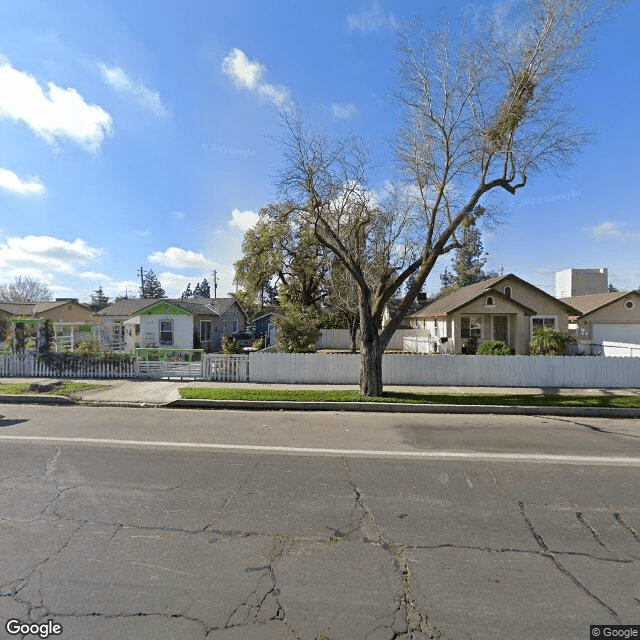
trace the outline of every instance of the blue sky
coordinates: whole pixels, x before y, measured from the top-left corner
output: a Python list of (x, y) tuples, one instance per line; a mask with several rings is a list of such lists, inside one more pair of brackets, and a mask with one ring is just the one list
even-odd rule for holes
[[(286, 99), (299, 103), (307, 119), (332, 134), (356, 133), (365, 137), (382, 165), (378, 188), (391, 175), (393, 162), (389, 144), (399, 119), (391, 94), (394, 78), (396, 26), (418, 15), (435, 26), (444, 5), (452, 19), (461, 11), (498, 11), (519, 0), (497, 3), (346, 0), (316, 3), (287, 0), (216, 2), (210, 0), (160, 3), (143, 0), (4, 0), (0, 5), (0, 283), (26, 274), (47, 284), (54, 296), (87, 299), (99, 284), (110, 297), (138, 291), (137, 269), (154, 269), (169, 296), (178, 296), (186, 286), (218, 272), (218, 297), (233, 290), (233, 262), (238, 259), (244, 230), (255, 221), (257, 211), (277, 197), (273, 182), (281, 163), (274, 105)], [(504, 225), (483, 235), (489, 268), (512, 272), (554, 294), (554, 272), (562, 269), (608, 267), (610, 281), (620, 289), (640, 288), (640, 179), (638, 110), (640, 43), (640, 4), (633, 2), (600, 28), (588, 70), (568, 87), (568, 99), (575, 107), (575, 120), (593, 131), (596, 141), (584, 149), (574, 164), (534, 178), (516, 197), (504, 200)], [(438, 291), (440, 271), (450, 262), (447, 257), (427, 281), (426, 291)]]

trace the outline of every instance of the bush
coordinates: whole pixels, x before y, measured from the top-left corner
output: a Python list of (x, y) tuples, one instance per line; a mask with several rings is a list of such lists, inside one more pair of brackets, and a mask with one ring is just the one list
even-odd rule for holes
[(565, 349), (566, 338), (557, 330), (550, 327), (540, 327), (534, 330), (533, 336), (529, 344), (530, 355), (538, 355), (553, 356), (562, 354)]
[(477, 355), (514, 355), (514, 350), (503, 341), (499, 340), (489, 340), (479, 345), (477, 349)]
[(286, 301), (280, 305), (280, 312), (276, 317), (276, 324), (278, 328), (277, 340), (278, 344), (278, 351), (294, 353), (309, 353), (317, 351), (315, 343), (320, 336), (318, 312), (313, 308), (300, 305)]
[(263, 349), (265, 346), (265, 338), (263, 337), (259, 337), (259, 338), (253, 341), (252, 346), (254, 349), (259, 350)]
[(224, 336), (222, 339), (222, 349), (225, 354), (242, 354), (243, 350), (239, 343), (235, 339)]

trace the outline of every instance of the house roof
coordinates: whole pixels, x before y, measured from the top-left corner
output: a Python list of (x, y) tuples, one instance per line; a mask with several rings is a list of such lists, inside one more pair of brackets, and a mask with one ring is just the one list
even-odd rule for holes
[(127, 298), (118, 300), (97, 312), (97, 316), (125, 316), (130, 317), (135, 315), (141, 310), (158, 302), (154, 299), (132, 299)]
[[(506, 275), (487, 279), (475, 284), (463, 287), (445, 296), (440, 297), (417, 313), (411, 314), (411, 317), (423, 317), (442, 316), (455, 311), (459, 308), (473, 301), (482, 295), (486, 295), (490, 291), (506, 297), (496, 288), (509, 280), (515, 280), (520, 284), (536, 292), (561, 306), (570, 315), (579, 315), (579, 311), (567, 301), (558, 299), (512, 273)], [(535, 315), (535, 311), (523, 305), (512, 297), (508, 299), (531, 312), (531, 315)]]
[(12, 315), (23, 316), (32, 316), (36, 303), (22, 303), (4, 302), (0, 302), (0, 308), (6, 312)]
[[(208, 298), (196, 297), (185, 300), (177, 299), (165, 299), (165, 301), (196, 315), (215, 315), (220, 316), (231, 306), (238, 302), (233, 298)], [(144, 309), (160, 301), (156, 299), (121, 299), (106, 307), (96, 314), (102, 317), (121, 316), (130, 317), (136, 315)], [(243, 314), (245, 313), (240, 306)]]
[(630, 296), (640, 297), (640, 294), (636, 291), (625, 291), (621, 292), (610, 292), (563, 298), (561, 299), (579, 312), (574, 315), (583, 316), (598, 310), (611, 304), (623, 298), (627, 298)]
[(33, 316), (67, 304), (74, 304), (90, 312), (90, 308), (76, 301), (64, 300), (65, 301), (45, 302), (0, 302), (0, 308), (10, 314), (20, 316)]
[[(507, 276), (491, 278), (459, 289), (447, 295), (438, 298), (428, 305), (417, 312), (406, 317), (418, 318), (423, 317), (445, 316), (456, 311), (481, 297), (489, 294), (510, 302), (523, 309), (525, 315), (535, 315), (536, 311), (519, 302), (515, 299), (506, 295), (494, 287), (504, 280), (510, 277), (516, 277), (511, 274)], [(563, 303), (564, 306), (569, 306)]]

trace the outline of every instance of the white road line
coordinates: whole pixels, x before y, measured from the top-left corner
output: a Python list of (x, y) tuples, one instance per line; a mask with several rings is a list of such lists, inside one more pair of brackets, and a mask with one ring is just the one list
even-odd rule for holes
[(119, 445), (139, 447), (190, 449), (200, 450), (223, 451), (229, 450), (256, 453), (303, 454), (354, 457), (372, 457), (441, 460), (472, 460), (565, 464), (616, 465), (625, 466), (640, 466), (640, 457), (595, 456), (548, 454), (440, 451), (413, 451), (345, 449), (234, 444), (191, 442), (151, 441), (72, 437), (1, 435), (0, 441), (31, 442), (48, 442), (97, 445)]

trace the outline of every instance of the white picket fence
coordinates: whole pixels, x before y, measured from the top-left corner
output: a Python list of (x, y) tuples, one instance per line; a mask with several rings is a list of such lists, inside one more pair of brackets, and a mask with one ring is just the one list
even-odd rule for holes
[[(561, 356), (555, 357), (533, 356), (472, 356), (389, 354), (383, 356), (383, 382), (388, 385), (546, 387), (591, 388), (640, 387), (640, 358), (620, 357)], [(304, 354), (262, 353), (249, 354), (249, 381), (266, 383), (335, 384), (358, 384), (360, 359), (358, 354)]]
[(208, 380), (218, 381), (249, 382), (249, 355), (227, 355), (207, 354), (204, 359), (203, 377)]
[[(322, 329), (320, 337), (316, 342), (316, 347), (320, 349), (351, 349), (351, 343), (350, 332), (345, 329)], [(408, 329), (406, 330), (397, 330), (393, 335), (387, 347), (388, 350), (402, 350), (404, 347), (404, 337), (415, 337), (419, 335), (416, 329)]]
[[(640, 357), (609, 357), (571, 356), (562, 357), (524, 356), (454, 356), (444, 355), (391, 354), (383, 356), (383, 382), (389, 385), (547, 387), (591, 388), (640, 387)], [(52, 369), (32, 355), (22, 356), (0, 356), (0, 377), (119, 378), (151, 377), (156, 378), (188, 378), (232, 382), (280, 383), (305, 384), (358, 384), (360, 361), (358, 354), (295, 354), (258, 352), (242, 355), (208, 355), (200, 362), (165, 362), (161, 361), (121, 363), (110, 365), (95, 359), (86, 359), (64, 370)]]
[(48, 366), (44, 361), (38, 360), (37, 356), (29, 354), (20, 356), (12, 355), (0, 355), (0, 377), (44, 377), (67, 378), (135, 378), (139, 375), (137, 370), (136, 363), (132, 361), (125, 361), (114, 364), (109, 364), (94, 358), (81, 359), (73, 365), (60, 369)]

